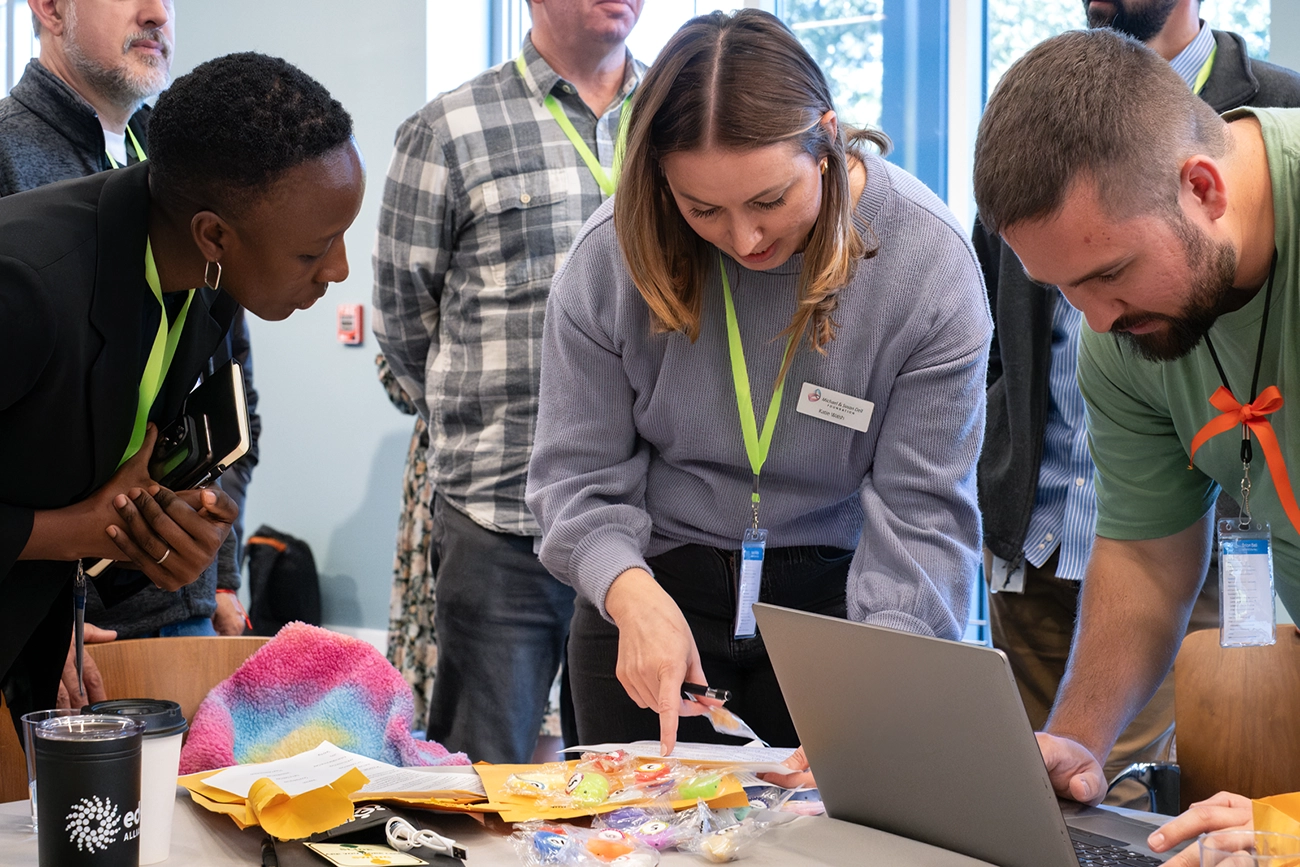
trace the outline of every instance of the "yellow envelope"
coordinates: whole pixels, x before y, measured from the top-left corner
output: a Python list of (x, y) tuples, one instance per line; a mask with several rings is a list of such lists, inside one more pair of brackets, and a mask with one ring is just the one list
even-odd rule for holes
[(1291, 793), (1253, 800), (1253, 812), (1254, 826), (1257, 831), (1267, 831), (1295, 836), (1300, 836), (1300, 793)]
[(252, 786), (246, 799), (207, 785), (203, 781), (217, 770), (181, 777), (179, 781), (190, 793), (194, 802), (213, 812), (228, 815), (241, 829), (259, 825), (269, 833), (281, 839), (299, 839), (337, 826), (351, 819), (354, 813), (352, 795), (370, 781), (355, 767), (328, 785), (291, 797), (269, 779), (259, 779)]

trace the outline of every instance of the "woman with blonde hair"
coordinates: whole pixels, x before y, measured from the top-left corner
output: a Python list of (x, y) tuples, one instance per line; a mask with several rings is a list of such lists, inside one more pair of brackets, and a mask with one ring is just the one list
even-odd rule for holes
[[(874, 151), (888, 146), (883, 134), (844, 128), (837, 118), (824, 76), (791, 32), (767, 12), (712, 13), (689, 21), (670, 41), (638, 87), (616, 198), (587, 222), (561, 271), (555, 276), (545, 328), (539, 413), (527, 500), (543, 529), (540, 557), (552, 574), (580, 591), (567, 652), (580, 737), (586, 743), (659, 737), (670, 750), (678, 736), (678, 717), (700, 712), (699, 704), (682, 701), (683, 682), (728, 688), (734, 697), (728, 706), (773, 745), (798, 743), (761, 638), (754, 634), (751, 603), (756, 600), (926, 634), (958, 639), (963, 631), (981, 547), (974, 472), (982, 437), (990, 326), (979, 270), (964, 233), (943, 204), (915, 178), (887, 163)], [(682, 740), (716, 740), (707, 722), (681, 719)]]

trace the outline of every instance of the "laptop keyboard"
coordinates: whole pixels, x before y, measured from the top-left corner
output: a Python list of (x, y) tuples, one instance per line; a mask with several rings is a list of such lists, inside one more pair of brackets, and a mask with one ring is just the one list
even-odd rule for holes
[(1075, 828), (1068, 828), (1080, 867), (1145, 867), (1162, 864), (1160, 860), (1125, 848), (1121, 842), (1103, 836), (1082, 831)]

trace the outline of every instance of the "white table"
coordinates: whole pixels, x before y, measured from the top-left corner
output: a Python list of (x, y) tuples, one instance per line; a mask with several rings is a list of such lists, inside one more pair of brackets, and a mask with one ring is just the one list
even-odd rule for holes
[[(824, 817), (802, 817), (772, 829), (736, 862), (739, 867), (908, 867), (991, 867), (987, 863), (886, 833)], [(195, 805), (183, 788), (178, 790), (170, 858), (164, 864), (215, 867), (261, 864), (261, 842), (265, 833), (256, 828), (240, 831), (227, 817), (211, 813)], [(456, 815), (438, 816), (435, 823), (438, 831), (453, 837), (469, 851), (467, 867), (490, 865), (517, 867), (521, 864), (505, 834), (485, 828), (472, 818)], [(37, 863), (37, 838), (31, 831), (29, 804), (24, 801), (0, 804), (0, 867), (31, 867)], [(663, 856), (662, 867), (702, 867), (704, 859), (671, 851)]]

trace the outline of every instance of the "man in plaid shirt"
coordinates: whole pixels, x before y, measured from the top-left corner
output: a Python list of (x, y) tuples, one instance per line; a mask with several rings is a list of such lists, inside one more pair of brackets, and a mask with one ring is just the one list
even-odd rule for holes
[(543, 319), (551, 279), (584, 222), (611, 193), (616, 177), (611, 170), (620, 121), (644, 67), (633, 60), (623, 43), (638, 18), (643, 0), (529, 0), (533, 26), (519, 55), (432, 101), (400, 127), (387, 180), (374, 257), (376, 336), (398, 380), (430, 427), (429, 466), (435, 488), (432, 537), (439, 559), (434, 626), (439, 648), (426, 735), (479, 761), (518, 763), (531, 761), (551, 683), (561, 662), (575, 593), (546, 572), (532, 550), (540, 531), (525, 503), (524, 492), (537, 410)]

